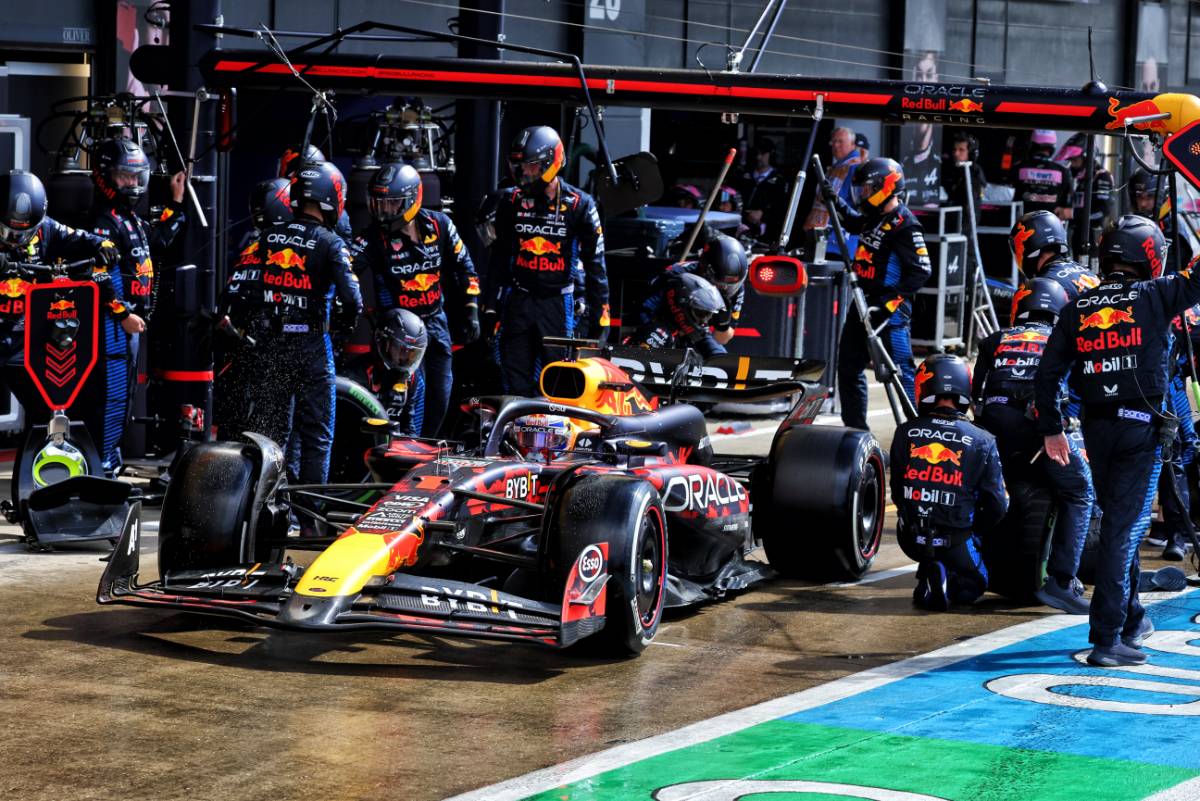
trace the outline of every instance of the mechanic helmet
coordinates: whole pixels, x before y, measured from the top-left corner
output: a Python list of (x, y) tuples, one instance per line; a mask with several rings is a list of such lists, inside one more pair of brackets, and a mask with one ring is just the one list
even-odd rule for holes
[(1114, 225), (1102, 234), (1099, 245), (1100, 270), (1108, 276), (1123, 264), (1135, 268), (1139, 280), (1150, 280), (1162, 275), (1167, 252), (1167, 244), (1159, 227), (1152, 220), (1136, 215), (1123, 215)]
[(1070, 251), (1065, 229), (1058, 217), (1046, 210), (1028, 212), (1019, 219), (1010, 232), (1010, 248), (1022, 272), (1029, 277), (1037, 274), (1038, 261), (1045, 250), (1050, 249), (1060, 255), (1066, 256)]
[(1038, 155), (1043, 155), (1048, 156), (1052, 154), (1057, 143), (1057, 135), (1053, 130), (1043, 129), (1038, 129), (1033, 131), (1031, 139), (1031, 153)]
[(740, 213), (742, 210), (743, 200), (741, 195), (737, 189), (727, 185), (720, 187), (715, 201), (718, 211), (733, 213)]
[(275, 178), (259, 182), (253, 189), (250, 196), (249, 208), (255, 227), (261, 231), (274, 224), (291, 221), (292, 215), (290, 204), (290, 180), (286, 178)]
[(13, 170), (0, 177), (0, 202), (4, 203), (0, 223), (0, 236), (4, 245), (17, 247), (26, 245), (33, 237), (46, 217), (47, 199), (43, 184), (37, 176), (24, 170)]
[(726, 235), (717, 235), (706, 243), (699, 257), (700, 273), (703, 277), (713, 284), (727, 301), (731, 300), (742, 286), (748, 274), (748, 260), (743, 246), (735, 239)]
[(148, 187), (150, 168), (149, 162), (141, 147), (131, 139), (109, 139), (100, 143), (93, 155), (92, 177), (95, 184), (110, 202), (119, 201), (129, 208), (134, 207), (145, 195)]
[(857, 208), (864, 213), (879, 212), (891, 198), (898, 195), (904, 188), (904, 177), (901, 165), (891, 158), (877, 157), (868, 160), (857, 167), (852, 178), (852, 197)]
[(683, 310), (691, 324), (698, 328), (706, 328), (713, 316), (725, 310), (724, 299), (718, 290), (707, 280), (701, 276), (689, 273), (682, 273), (676, 280), (676, 303)]
[(323, 162), (327, 160), (322, 151), (310, 143), (304, 152), (304, 158), (300, 159), (300, 144), (287, 146), (278, 162), (277, 176), (291, 178), (299, 166), (304, 161)]
[(509, 167), (514, 181), (521, 187), (529, 189), (548, 186), (555, 178), (565, 163), (565, 158), (562, 140), (554, 129), (547, 126), (532, 126), (522, 130), (513, 141), (508, 158)]
[(1043, 277), (1037, 277), (1022, 286), (1014, 296), (1013, 307), (1013, 321), (1043, 321), (1054, 323), (1064, 307), (1070, 303), (1070, 299), (1065, 288), (1055, 280)]
[(405, 309), (393, 309), (384, 313), (380, 318), (375, 328), (375, 340), (378, 353), (386, 368), (403, 374), (406, 379), (411, 378), (420, 365), (428, 344), (428, 336), (425, 324), (418, 315)]
[(551, 462), (555, 455), (574, 448), (577, 434), (577, 430), (569, 417), (545, 414), (532, 414), (515, 419), (506, 433), (518, 452), (525, 460)]
[(970, 407), (971, 375), (967, 363), (960, 357), (943, 353), (935, 353), (926, 358), (915, 375), (915, 392), (919, 408), (923, 410), (931, 408), (939, 398), (948, 396), (952, 398), (958, 410), (964, 412)]
[(484, 247), (490, 247), (497, 237), (495, 226), (495, 221), (498, 207), (503, 193), (498, 190), (487, 193), (482, 199), (476, 212), (475, 223), (476, 232)]
[(402, 221), (406, 223), (414, 219), (420, 210), (423, 194), (421, 176), (412, 166), (398, 162), (385, 163), (375, 172), (368, 185), (368, 204), (372, 217), (381, 224), (388, 225)]
[(1085, 157), (1086, 145), (1086, 134), (1078, 133), (1070, 137), (1059, 150), (1054, 157), (1054, 161), (1067, 162), (1073, 159), (1082, 159)]
[(1160, 199), (1161, 176), (1155, 175), (1142, 168), (1137, 168), (1130, 177), (1128, 183), (1128, 189), (1129, 199), (1133, 213), (1149, 216), (1156, 216), (1156, 203), (1166, 201), (1165, 194)]
[(324, 224), (331, 229), (335, 226), (343, 211), (345, 203), (345, 181), (339, 169), (330, 162), (306, 162), (300, 164), (292, 181), (290, 192), (290, 206), (294, 215), (308, 202), (316, 203), (320, 208)]
[(704, 204), (704, 196), (701, 190), (693, 184), (677, 183), (668, 190), (663, 198), (666, 206), (690, 209), (698, 209)]

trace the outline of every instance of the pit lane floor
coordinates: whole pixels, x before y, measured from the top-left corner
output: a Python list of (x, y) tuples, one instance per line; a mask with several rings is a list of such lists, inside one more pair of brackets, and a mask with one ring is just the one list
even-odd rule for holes
[[(414, 635), (352, 634), (325, 637), (269, 631), (222, 621), (133, 608), (98, 608), (93, 601), (103, 548), (31, 555), (13, 541), (14, 528), (0, 528), (0, 590), (0, 799), (291, 799), (440, 799), (561, 763), (642, 740), (749, 706), (803, 691), (1029, 621), (1044, 621), (1051, 631), (1069, 620), (1040, 608), (1021, 609), (990, 595), (972, 610), (936, 616), (913, 611), (911, 565), (895, 547), (890, 513), (885, 544), (867, 583), (823, 586), (783, 580), (691, 613), (668, 615), (656, 642), (638, 659), (611, 663), (523, 646)], [(647, 799), (642, 783), (612, 783), (548, 793), (541, 798)], [(835, 749), (859, 723), (802, 720), (806, 737)], [(721, 452), (763, 453), (769, 444), (772, 427), (715, 441)], [(891, 426), (887, 414), (871, 418), (886, 446)], [(947, 798), (1029, 799), (1034, 795), (946, 795)], [(142, 558), (153, 566), (154, 538), (147, 535)], [(915, 801), (923, 796), (861, 795), (891, 801)], [(1077, 630), (1071, 630), (1070, 647), (1087, 646)], [(1021, 724), (1034, 733), (1044, 722), (1036, 718)], [(718, 766), (711, 752), (692, 759)], [(501, 797), (488, 789), (473, 798)]]

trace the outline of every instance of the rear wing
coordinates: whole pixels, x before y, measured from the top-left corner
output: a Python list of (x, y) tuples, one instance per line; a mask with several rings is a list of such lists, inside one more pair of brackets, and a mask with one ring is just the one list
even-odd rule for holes
[(632, 379), (654, 395), (668, 396), (700, 402), (755, 401), (785, 396), (800, 392), (812, 393), (821, 391), (820, 379), (825, 369), (825, 362), (777, 357), (725, 355), (710, 358), (701, 363), (693, 356), (677, 384), (672, 388), (672, 381), (680, 367), (688, 361), (689, 350), (671, 349), (647, 349), (617, 346), (607, 350), (607, 358), (627, 372)]

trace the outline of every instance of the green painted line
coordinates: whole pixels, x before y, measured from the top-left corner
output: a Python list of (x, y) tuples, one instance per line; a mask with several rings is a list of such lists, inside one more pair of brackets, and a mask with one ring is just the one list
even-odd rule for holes
[[(782, 790), (788, 782), (806, 781), (891, 790), (950, 801), (1135, 801), (1200, 775), (1197, 771), (1143, 763), (918, 737), (910, 737), (784, 721), (771, 721), (679, 751), (667, 753), (527, 798), (531, 801), (646, 801), (672, 793), (667, 788), (699, 782), (729, 781), (729, 789), (697, 788), (694, 797), (710, 801), (802, 799), (806, 801), (842, 801), (846, 798), (870, 798), (862, 795), (780, 792), (766, 788), (777, 783)], [(753, 782), (754, 793), (740, 796), (738, 781)], [(1081, 732), (1081, 736), (1106, 736), (1100, 732)], [(677, 790), (681, 799), (689, 788)]]

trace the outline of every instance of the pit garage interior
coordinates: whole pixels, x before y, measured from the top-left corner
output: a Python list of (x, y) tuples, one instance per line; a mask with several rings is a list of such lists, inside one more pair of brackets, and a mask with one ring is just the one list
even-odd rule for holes
[[(970, 608), (934, 616), (911, 606), (914, 565), (895, 545), (895, 508), (887, 501), (882, 547), (858, 581), (778, 578), (690, 610), (666, 612), (655, 639), (637, 659), (614, 659), (517, 643), (420, 633), (284, 631), (173, 610), (96, 605), (97, 583), (110, 557), (107, 542), (30, 552), (17, 525), (0, 525), (0, 733), (0, 799), (197, 799), (219, 798), (675, 800), (860, 798), (893, 801), (996, 799), (1200, 800), (1200, 761), (1194, 748), (1200, 605), (1192, 592), (1143, 594), (1158, 628), (1150, 665), (1113, 674), (1085, 667), (1087, 621), (989, 594)], [(214, 91), (197, 103), (201, 59), (213, 49), (266, 49), (258, 39), (237, 34), (267, 26), (288, 49), (366, 20), (574, 54), (585, 64), (720, 73), (760, 20), (773, 28), (768, 46), (746, 50), (741, 72), (859, 81), (911, 81), (922, 52), (938, 53), (936, 83), (1078, 88), (1097, 76), (1119, 91), (1200, 93), (1200, 2), (1129, 0), (847, 0), (834, 4), (792, 0), (774, 21), (749, 0), (177, 0), (45, 0), (34, 7), (8, 2), (11, 23), (0, 34), (0, 170), (16, 167), (78, 183), (89, 165), (64, 159), (69, 130), (88, 98), (158, 86), (184, 152), (196, 122), (192, 187), (210, 227), (191, 225), (172, 258), (191, 267), (172, 277), (167, 319), (181, 338), (198, 309), (211, 306), (249, 227), (244, 199), (309, 122), (311, 93), (251, 87), (236, 92), (236, 144), (220, 148), (227, 95)], [(428, 170), (472, 253), (483, 253), (474, 223), (477, 201), (503, 177), (505, 148), (517, 130), (537, 123), (580, 132), (572, 180), (603, 169), (590, 115), (569, 104), (338, 91), (332, 96), (338, 122), (325, 144), (353, 186), (374, 118), (418, 119), (437, 141)], [(665, 183), (711, 183), (724, 153), (766, 135), (776, 141), (780, 170), (794, 174), (804, 158), (812, 117), (612, 105), (596, 93), (612, 158), (648, 150), (657, 156)], [(816, 279), (801, 299), (750, 295), (732, 354), (754, 357), (832, 358), (833, 298)], [(130, 428), (130, 452), (153, 455), (173, 447), (181, 403), (211, 412), (211, 384), (192, 379), (212, 365), (190, 345), (148, 353), (135, 414), (152, 422)], [(371, 30), (336, 43), (331, 54), (547, 62), (546, 56)], [(766, 456), (787, 404), (706, 410), (707, 436), (722, 455)], [(903, 153), (916, 126), (825, 116), (814, 149), (827, 164), (831, 129), (847, 123), (883, 155)], [(985, 174), (998, 180), (1004, 158), (1024, 148), (1032, 123), (977, 129)], [(638, 260), (617, 254), (609, 261), (626, 296), (617, 312), (634, 308), (646, 281)], [(886, 452), (895, 426), (882, 385), (870, 379), (870, 427)], [(1135, 166), (1120, 136), (1097, 136), (1098, 153), (1118, 177)], [(20, 447), (21, 411), (12, 397), (0, 413), (6, 459)], [(146, 508), (137, 544), (148, 566), (157, 547), (157, 510)], [(631, 251), (647, 245), (645, 230), (606, 221), (611, 237)], [(984, 253), (988, 276), (1003, 278), (1010, 268), (1002, 244)], [(941, 339), (963, 336), (970, 314), (949, 311)], [(163, 46), (131, 69), (131, 53), (145, 45)], [(832, 400), (815, 422), (840, 425)], [(1155, 549), (1146, 549), (1143, 569), (1162, 567)], [(811, 205), (811, 183), (798, 206)]]

